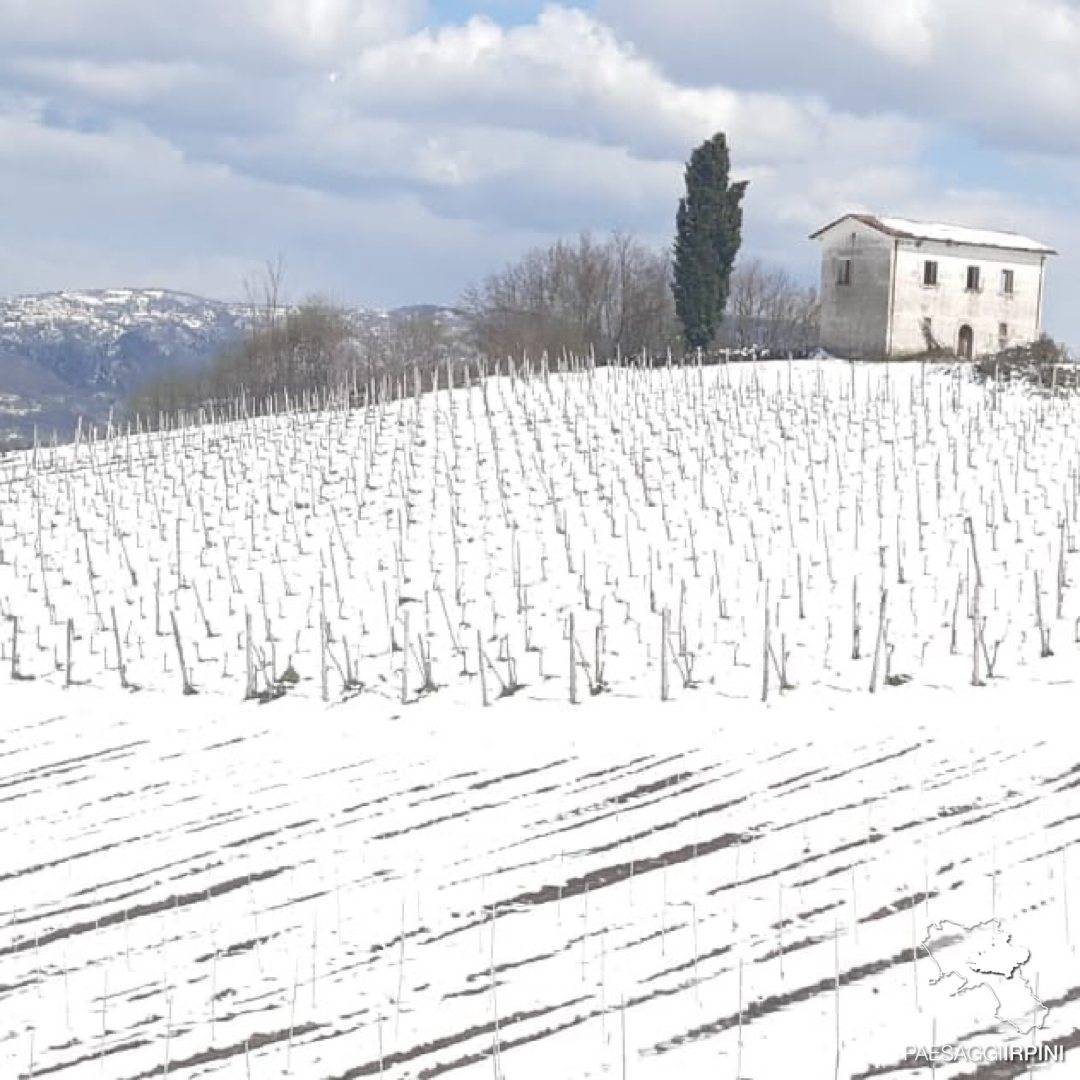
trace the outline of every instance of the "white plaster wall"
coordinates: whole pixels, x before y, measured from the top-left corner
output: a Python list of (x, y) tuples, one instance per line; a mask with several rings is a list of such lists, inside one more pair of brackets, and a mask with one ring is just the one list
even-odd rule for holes
[[(822, 247), (821, 310), (821, 346), (834, 354), (843, 357), (878, 358), (886, 355), (891, 268), (894, 246), (893, 239), (857, 221), (848, 220), (839, 223), (820, 238)], [(839, 265), (841, 258), (853, 258), (852, 284), (844, 286), (837, 284)]]
[[(1037, 340), (1040, 330), (1040, 254), (951, 245), (927, 241), (901, 241), (896, 258), (896, 278), (890, 355), (898, 356), (925, 351), (927, 346), (922, 327), (923, 318), (930, 317), (933, 336), (943, 349), (957, 350), (960, 329), (965, 323), (973, 327), (975, 355), (997, 352), (1001, 346), (999, 327), (1003, 322), (1008, 326), (1007, 347)], [(977, 292), (966, 291), (967, 266), (980, 267), (982, 288)], [(924, 261), (938, 262), (938, 285), (923, 285)], [(1001, 292), (1001, 269), (1014, 270), (1014, 293), (1010, 296)]]

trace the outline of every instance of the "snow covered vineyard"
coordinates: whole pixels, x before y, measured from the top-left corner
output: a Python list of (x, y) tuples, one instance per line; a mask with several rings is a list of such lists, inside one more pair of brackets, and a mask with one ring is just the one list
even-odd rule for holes
[[(135, 1077), (691, 1077), (774, 1078), (1024, 1076), (1030, 1063), (931, 1062), (913, 1047), (1080, 1047), (1073, 840), (1080, 828), (1080, 742), (1072, 735), (1080, 621), (1075, 548), (1080, 526), (1080, 425), (1073, 400), (975, 385), (967, 370), (786, 363), (504, 378), (347, 412), (293, 415), (43, 449), (0, 462), (0, 613), (9, 616), (0, 657), (0, 1075)], [(996, 917), (1016, 958), (995, 983), (995, 959), (973, 969), (963, 932)], [(1069, 1061), (1034, 1066), (1033, 1075), (1069, 1076)]]
[[(893, 675), (957, 687), (993, 675), (1028, 678), (1072, 671), (1080, 592), (1067, 585), (1080, 526), (1080, 412), (1071, 398), (1038, 399), (972, 385), (966, 372), (784, 362), (708, 369), (600, 370), (587, 375), (489, 380), (469, 390), (423, 394), (360, 411), (288, 416), (38, 450), (0, 462), (0, 614), (16, 619), (0, 656), (15, 677), (218, 693), (232, 699), (284, 692), (333, 700), (359, 692), (358, 715), (383, 698), (409, 702), (430, 693), (472, 704), (516, 690), (557, 702), (605, 691), (644, 698), (761, 698), (764, 681), (867, 691), (876, 650), (879, 688)], [(770, 663), (762, 666), (767, 609)], [(973, 651), (976, 606), (981, 646)]]

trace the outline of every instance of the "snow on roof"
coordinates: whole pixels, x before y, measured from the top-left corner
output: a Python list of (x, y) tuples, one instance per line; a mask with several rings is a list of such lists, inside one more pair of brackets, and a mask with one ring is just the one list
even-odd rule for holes
[(1057, 254), (1054, 249), (1038, 241), (1014, 232), (982, 229), (947, 223), (923, 222), (896, 216), (878, 216), (852, 213), (844, 216), (816, 231), (810, 238), (817, 238), (830, 229), (848, 219), (853, 219), (887, 234), (902, 239), (926, 240), (946, 243), (1029, 251), (1045, 254)]

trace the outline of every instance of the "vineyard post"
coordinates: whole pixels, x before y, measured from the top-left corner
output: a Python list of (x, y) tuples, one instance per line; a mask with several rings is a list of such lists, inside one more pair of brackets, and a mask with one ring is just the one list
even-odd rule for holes
[(626, 1010), (625, 991), (621, 999), (620, 1015), (621, 1019), (621, 1080), (627, 1080), (626, 1036)]
[(1043, 619), (1039, 578), (1038, 571), (1033, 571), (1037, 626), (1039, 632), (1042, 658), (1047, 658), (1053, 655), (1050, 645), (1050, 629), (1046, 627)]
[(571, 704), (578, 704), (577, 689), (577, 662), (575, 652), (575, 617), (572, 611), (569, 616), (569, 699)]
[(738, 973), (738, 1023), (736, 1080), (741, 1080), (742, 1076), (743, 1025), (743, 959), (740, 954)]
[(783, 924), (784, 926), (783, 911), (783, 884), (782, 879), (778, 878), (778, 909), (777, 936), (779, 964), (779, 971), (781, 982), (785, 979), (784, 969)]
[(840, 1053), (841, 1049), (840, 1028), (840, 978), (839, 955), (839, 938), (838, 919), (834, 924), (834, 948), (835, 970), (835, 1053), (834, 1080), (839, 1080), (840, 1074)]
[(667, 661), (667, 657), (670, 616), (670, 610), (666, 607), (662, 610), (661, 627), (661, 642), (660, 646), (661, 652), (661, 701), (669, 701), (669, 679)]
[(194, 695), (196, 692), (190, 680), (188, 669), (185, 663), (183, 648), (176, 617), (175, 611), (170, 611), (170, 617), (175, 644), (178, 655), (182, 681), (183, 693), (187, 696)]
[(886, 610), (888, 590), (884, 588), (881, 593), (878, 630), (872, 663), (870, 683), (869, 689), (870, 693), (876, 693), (881, 650), (884, 642)]
[(320, 614), (320, 681), (321, 699), (323, 703), (328, 703), (329, 699), (328, 682), (328, 670), (327, 649), (328, 627), (326, 614), (324, 609)]
[(395, 999), (395, 1025), (394, 1034), (395, 1040), (398, 1038), (403, 990), (403, 980), (404, 960), (406, 936), (405, 932), (406, 918), (406, 893), (403, 888), (401, 907), (401, 926), (398, 955), (398, 970), (397, 991)]
[(501, 1061), (498, 1006), (496, 989), (497, 983), (495, 976), (495, 935), (497, 916), (497, 904), (493, 904), (491, 910), (490, 949), (489, 964), (489, 986), (492, 1004), (493, 1018), (493, 1036), (492, 1051), (495, 1080), (499, 1080), (501, 1073), (500, 1065)]
[(121, 687), (126, 690), (130, 688), (126, 674), (126, 668), (123, 656), (118, 624), (115, 607), (111, 607), (111, 611), (114, 639), (117, 652), (117, 662), (120, 679)]
[(766, 580), (764, 594), (764, 617), (763, 640), (763, 653), (762, 702), (766, 703), (768, 698), (769, 684), (770, 632), (769, 601), (769, 582)]
[(19, 679), (18, 666), (18, 635), (19, 621), (18, 616), (11, 616), (12, 624), (11, 670), (11, 678), (14, 681)]
[(245, 611), (245, 657), (246, 665), (245, 700), (250, 700), (256, 697), (257, 693), (256, 686), (256, 679), (253, 660), (252, 619), (250, 611)]
[(482, 697), (482, 705), (487, 708), (490, 704), (487, 688), (487, 684), (482, 643), (482, 632), (477, 628), (478, 667), (480, 678)]
[[(1067, 518), (1063, 518), (1059, 525), (1060, 537), (1059, 555), (1057, 577), (1057, 593), (1056, 616), (1059, 620), (1063, 617), (1064, 594), (1067, 582), (1066, 577), (1066, 563), (1065, 559), (1066, 543)], [(1055, 367), (1055, 376), (1057, 370)]]
[(404, 623), (403, 632), (404, 636), (402, 654), (401, 687), (401, 705), (408, 704), (409, 689), (408, 676), (408, 658), (410, 635), (410, 610), (406, 606), (403, 615)]
[(980, 673), (980, 646), (985, 649), (982, 639), (981, 596), (983, 584), (980, 564), (978, 558), (972, 518), (968, 516), (964, 523), (964, 528), (970, 540), (971, 554), (975, 572), (972, 603), (973, 629), (973, 652), (971, 684), (976, 687), (985, 685)]
[(860, 638), (859, 609), (858, 604), (858, 579), (853, 577), (852, 596), (852, 652), (851, 656), (852, 660), (857, 660), (861, 659)]

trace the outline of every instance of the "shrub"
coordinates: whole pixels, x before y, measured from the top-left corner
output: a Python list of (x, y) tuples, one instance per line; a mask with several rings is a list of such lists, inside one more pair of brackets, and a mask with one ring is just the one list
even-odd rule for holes
[(975, 377), (983, 381), (1008, 382), (1019, 382), (1038, 389), (1075, 391), (1080, 385), (1080, 364), (1073, 363), (1066, 347), (1043, 334), (1037, 341), (1026, 345), (1011, 347), (991, 356), (981, 358), (974, 363)]

